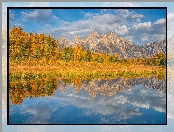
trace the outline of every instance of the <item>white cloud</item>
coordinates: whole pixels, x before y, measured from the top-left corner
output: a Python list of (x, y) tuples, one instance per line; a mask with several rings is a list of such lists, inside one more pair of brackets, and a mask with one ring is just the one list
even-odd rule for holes
[(162, 18), (163, 19), (159, 19), (153, 23), (149, 22), (140, 23), (136, 23), (132, 26), (128, 28), (129, 34), (127, 35), (132, 36), (133, 40), (131, 41), (135, 42), (135, 44), (139, 43), (140, 45), (145, 44), (149, 42), (155, 42), (157, 41), (166, 39), (166, 19)]
[(120, 126), (122, 125), (113, 126), (105, 125), (101, 127), (101, 131), (104, 132), (133, 132), (131, 130), (131, 126), (129, 125), (124, 125)]
[[(111, 114), (114, 115), (113, 120), (123, 121), (123, 119), (127, 119), (136, 116), (141, 116), (143, 112), (138, 109), (143, 108), (149, 109), (150, 107), (157, 111), (161, 112), (165, 112), (166, 108), (165, 93), (161, 91), (154, 91), (143, 86), (139, 85), (133, 87), (125, 92), (119, 93), (109, 98), (105, 96), (103, 96), (99, 94), (95, 100), (94, 100), (87, 94), (94, 94), (85, 92), (89, 89), (89, 88), (85, 86), (87, 85), (81, 86), (85, 89), (79, 91), (78, 93), (74, 93), (72, 89), (68, 87), (73, 87), (71, 84), (70, 86), (66, 86), (67, 89), (62, 93), (58, 91), (52, 96), (50, 100), (56, 102), (63, 102), (60, 104), (54, 105), (54, 110), (50, 109), (51, 107), (49, 102), (43, 102), (41, 103), (46, 105), (44, 105), (38, 104), (38, 103), (32, 106), (33, 107), (29, 106), (24, 107), (23, 112), (23, 114), (27, 112), (31, 114), (35, 117), (30, 118), (27, 122), (32, 123), (47, 123), (47, 121), (55, 110), (62, 106), (68, 105), (72, 105), (80, 109), (87, 109), (83, 113), (84, 116), (89, 116), (94, 114), (95, 113), (98, 115), (107, 115)], [(95, 90), (99, 89), (99, 87), (96, 82), (92, 81), (91, 80), (87, 86), (91, 87)], [(101, 84), (100, 89), (104, 89), (108, 87), (112, 88), (117, 86), (113, 85), (102, 85)], [(101, 123), (110, 121), (107, 119), (101, 117), (101, 120), (99, 120)], [(133, 106), (131, 109), (126, 107), (126, 103)], [(59, 81), (59, 88), (64, 86)], [(136, 96), (132, 96), (133, 93), (136, 93)], [(46, 104), (48, 103), (49, 105)]]
[(38, 126), (34, 125), (36, 126), (22, 126), (19, 130), (18, 128), (18, 132), (48, 132), (46, 130), (46, 126), (41, 125), (43, 126)]
[(50, 24), (46, 24), (45, 27), (45, 29), (47, 29), (51, 27), (51, 25)]
[(120, 26), (119, 25), (119, 30), (117, 32), (122, 35), (124, 35), (128, 33), (128, 30), (126, 26), (124, 25)]
[[(173, 113), (174, 109), (174, 102), (173, 104), (174, 100), (174, 95), (173, 95), (170, 93), (168, 93), (167, 98), (167, 118), (169, 119), (173, 119), (174, 121), (174, 111)], [(167, 86), (172, 87), (173, 92), (174, 90), (171, 84), (170, 84)]]
[(112, 7), (140, 7), (140, 5), (131, 3), (132, 2), (103, 2), (102, 5), (104, 7), (109, 7), (107, 6)]
[(52, 10), (50, 9), (44, 10), (46, 9), (35, 9), (34, 11), (26, 12), (27, 10), (24, 12), (25, 11), (21, 12), (23, 21), (32, 21), (43, 22), (47, 22), (48, 23), (51, 19), (51, 18), (55, 19), (59, 19), (57, 17), (52, 14)]
[[(5, 106), (2, 105), (2, 123), (5, 122), (7, 122), (7, 109), (3, 107)], [(7, 94), (7, 93), (6, 92), (6, 94)]]
[[(167, 86), (167, 90), (168, 94), (173, 95), (174, 97), (174, 79), (173, 77), (171, 81), (168, 81)], [(174, 74), (170, 75), (173, 76), (173, 75)], [(173, 67), (173, 66), (172, 65), (172, 67)]]
[(13, 10), (9, 10), (9, 27), (15, 26), (19, 27), (23, 27), (24, 26), (22, 21), (18, 19), (15, 15), (15, 14)]
[[(150, 108), (150, 107), (157, 111), (161, 112), (165, 112), (165, 93), (161, 91), (154, 91), (143, 86), (139, 85), (135, 86), (128, 90), (124, 92), (117, 93), (117, 94), (109, 98), (105, 96), (103, 96), (99, 94), (94, 100), (90, 97), (86, 91), (89, 91), (89, 86), (90, 87), (95, 90), (99, 89), (106, 89), (107, 87), (111, 88), (116, 87), (116, 83), (112, 84), (108, 83), (108, 85), (106, 85), (100, 84), (100, 88), (97, 82), (91, 81), (88, 83), (87, 88), (85, 83), (82, 87), (85, 88), (81, 90), (77, 93), (74, 93), (74, 90), (69, 87), (73, 87), (73, 85), (66, 86), (66, 90), (63, 93), (58, 90), (55, 94), (48, 99), (47, 98), (46, 96), (44, 100), (38, 102), (37, 99), (33, 99), (31, 104), (27, 104), (23, 102), (20, 112), (20, 114), (25, 115), (32, 115), (25, 123), (36, 124), (43, 123), (41, 124), (49, 123), (50, 118), (52, 120), (55, 113), (54, 112), (58, 110), (58, 109), (67, 105), (71, 105), (80, 109), (84, 112), (80, 113), (84, 116), (98, 115), (102, 115), (106, 116), (112, 114), (114, 119), (110, 120), (99, 116), (99, 122), (104, 123), (110, 122), (113, 120), (115, 120), (126, 123), (123, 119), (127, 119), (142, 115), (144, 113), (139, 109), (142, 108)], [(59, 84), (58, 88), (64, 87), (62, 83), (60, 81)], [(135, 92), (137, 96), (132, 96)], [(128, 105), (133, 107), (127, 107), (127, 103)], [(64, 118), (68, 118), (65, 114)], [(56, 104), (50, 102), (57, 102)], [(76, 115), (77, 117), (81, 115)], [(116, 80), (119, 81), (121, 80)]]
[[(8, 2), (10, 3), (4, 2), (2, 4), (2, 26), (6, 25), (7, 23), (7, 18), (6, 20), (7, 16), (7, 7), (49, 7), (49, 4), (51, 3), (47, 2), (17, 2), (15, 3), (11, 6), (12, 3)], [(17, 25), (19, 26), (23, 25), (21, 24), (22, 25)]]
[(21, 107), (21, 113), (19, 113), (23, 115), (28, 114), (32, 115), (31, 116), (31, 118), (30, 118), (23, 123), (26, 124), (48, 124), (49, 122), (48, 120), (50, 119), (51, 115), (58, 107), (58, 105), (54, 105), (54, 108), (52, 108), (51, 104), (47, 105), (47, 99), (44, 100), (44, 103), (40, 102), (35, 102), (37, 99), (36, 100), (34, 99), (31, 101), (34, 102), (30, 105), (26, 105), (24, 102)]
[(159, 19), (155, 22), (153, 23), (156, 24), (166, 24), (166, 19), (162, 18), (163, 19)]
[(2, 27), (7, 24), (7, 18), (6, 20), (7, 16), (7, 10), (8, 4), (6, 4), (2, 3)]
[(61, 27), (52, 27), (54, 28), (49, 30), (47, 29), (43, 29), (43, 31), (39, 31), (39, 32), (43, 32), (47, 34), (50, 33), (58, 39), (60, 36), (64, 35), (66, 36), (68, 40), (72, 40), (75, 35), (79, 35), (83, 40), (92, 30), (96, 29), (99, 35), (100, 35), (104, 33), (108, 33), (113, 31), (117, 37), (118, 36), (127, 39), (135, 44), (141, 45), (144, 44), (148, 43), (150, 41), (154, 42), (156, 41), (165, 39), (166, 35), (166, 29), (165, 31), (166, 26), (165, 24), (166, 20), (164, 18), (160, 19), (159, 19), (155, 22), (154, 23), (148, 22), (141, 23), (141, 20), (144, 16), (140, 14), (135, 13), (137, 12), (120, 9), (116, 10), (115, 14), (111, 14), (109, 9), (104, 11), (106, 13), (98, 14), (99, 15), (89, 13), (85, 14), (84, 13), (85, 18), (86, 19), (73, 22), (69, 22), (61, 21)]
[(173, 38), (174, 36), (174, 24), (173, 26), (174, 18), (174, 13), (168, 13), (167, 18), (167, 37), (169, 38)]
[(135, 19), (140, 19), (144, 17), (145, 16), (141, 14), (137, 14), (135, 11), (131, 11), (131, 12), (126, 9), (119, 9), (115, 11), (117, 12), (115, 13), (118, 13), (120, 17), (122, 17), (127, 20), (133, 19), (137, 20)]
[(128, 29), (137, 30), (141, 30), (150, 29), (151, 27), (151, 22), (145, 22), (143, 23), (136, 23), (131, 27)]
[(65, 35), (70, 41), (74, 36), (74, 35), (78, 35), (84, 39), (92, 30), (96, 29), (99, 35), (103, 34), (104, 33), (108, 33), (112, 31), (114, 31), (117, 36), (123, 36), (127, 34), (128, 33), (128, 29), (126, 25), (131, 23), (126, 22), (129, 21), (141, 21), (141, 18), (144, 17), (144, 16), (140, 14), (136, 14), (134, 11), (130, 12), (127, 10), (118, 10), (114, 13), (116, 14), (110, 14), (108, 10), (104, 12), (106, 13), (104, 14), (94, 14), (88, 13), (84, 14), (85, 18), (84, 20), (81, 20), (70, 23), (70, 22), (61, 21), (58, 23), (61, 23), (61, 27), (52, 27), (54, 28), (49, 30), (47, 29), (43, 29), (43, 31), (39, 31), (39, 32), (43, 32), (47, 34), (49, 33), (53, 33), (51, 35), (55, 36), (58, 39), (61, 35)]
[(168, 19), (169, 20), (174, 18), (174, 13), (168, 13), (167, 17)]
[[(110, 14), (108, 9), (105, 12), (105, 14), (98, 14), (84, 13), (85, 18), (86, 19), (73, 22), (72, 23), (60, 20), (54, 14), (53, 15), (51, 10), (35, 10), (31, 12), (22, 12), (24, 21), (33, 20), (37, 22), (45, 22), (44, 24), (51, 25), (50, 22), (52, 19), (55, 23), (55, 21), (59, 21), (58, 22), (59, 27), (50, 26), (52, 27), (48, 28), (46, 25), (45, 28), (41, 31), (37, 31), (40, 33), (50, 34), (53, 35), (57, 40), (61, 35), (65, 35), (68, 39), (69, 40), (73, 39), (74, 35), (78, 35), (84, 39), (92, 30), (97, 29), (98, 34), (108, 33), (112, 31), (114, 31), (115, 35), (122, 37), (131, 41), (135, 44), (139, 44), (140, 45), (145, 44), (149, 41), (147, 40), (153, 41), (157, 41), (163, 39), (165, 39), (165, 19), (160, 19), (153, 23), (149, 22), (141, 23), (141, 18), (145, 17), (141, 14), (140, 14), (135, 13), (137, 12), (120, 9), (115, 12), (115, 14)], [(17, 26), (23, 26), (22, 23), (13, 21), (13, 23)], [(140, 34), (144, 34), (143, 33), (147, 35), (143, 38), (141, 38)], [(169, 19), (173, 18), (172, 14), (169, 14)], [(36, 3), (32, 3), (32, 5), (37, 5)], [(44, 3), (45, 5), (49, 5), (49, 3)], [(124, 4), (128, 4), (127, 2), (125, 3), (121, 3)], [(105, 3), (103, 4), (107, 4), (109, 3)], [(130, 5), (133, 3), (129, 3)]]
[(143, 33), (141, 39), (143, 41), (148, 41), (148, 37), (143, 35)]
[(49, 7), (50, 6), (50, 2), (28, 2), (25, 4), (29, 7)]

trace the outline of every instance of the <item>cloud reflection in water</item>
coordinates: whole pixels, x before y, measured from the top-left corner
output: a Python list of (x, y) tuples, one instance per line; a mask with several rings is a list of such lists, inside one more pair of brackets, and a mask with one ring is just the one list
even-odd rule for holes
[[(29, 124), (49, 124), (50, 122), (54, 124), (65, 124), (71, 120), (75, 123), (79, 122), (71, 118), (70, 114), (71, 115), (79, 120), (81, 119), (80, 124), (90, 123), (99, 124), (122, 123), (129, 124), (131, 119), (137, 118), (145, 120), (144, 123), (148, 123), (152, 120), (148, 118), (144, 118), (146, 111), (160, 114), (166, 112), (166, 97), (165, 80), (159, 80), (154, 78), (146, 79), (147, 78), (132, 79), (125, 81), (121, 78), (110, 80), (98, 80), (90, 81), (87, 83), (83, 82), (81, 86), (79, 86), (79, 92), (76, 91), (77, 87), (73, 84), (69, 84), (65, 85), (60, 79), (57, 84), (58, 88), (54, 94), (50, 97), (36, 98), (30, 99), (28, 98), (23, 101), (21, 105), (14, 106), (9, 108), (17, 107), (16, 108), (15, 114), (19, 115), (24, 121), (20, 123)], [(27, 114), (31, 116), (26, 119), (23, 115)], [(165, 117), (163, 114), (164, 119), (163, 123), (165, 123)], [(97, 120), (94, 119), (92, 123), (91, 121), (95, 117)], [(64, 122), (60, 121), (64, 118)], [(11, 116), (12, 120), (15, 117)], [(64, 116), (60, 115), (61, 112)], [(109, 94), (113, 92), (115, 94)], [(18, 111), (16, 110), (21, 109)]]

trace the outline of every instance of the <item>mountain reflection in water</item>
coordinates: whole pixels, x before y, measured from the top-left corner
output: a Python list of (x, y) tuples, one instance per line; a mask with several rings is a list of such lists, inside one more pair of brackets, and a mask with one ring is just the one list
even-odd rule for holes
[[(83, 80), (79, 78), (74, 80), (50, 78), (51, 79), (40, 79), (31, 81), (17, 82), (10, 82), (10, 89), (9, 87), (10, 95), (10, 122), (16, 124), (72, 124), (139, 124), (166, 124), (166, 79), (159, 80), (153, 77), (149, 78), (140, 78), (128, 79), (126, 80), (120, 77), (115, 79), (105, 80)], [(16, 115), (21, 116), (26, 115), (26, 112), (35, 117), (28, 119), (24, 119), (24, 121), (16, 121), (14, 119)], [(40, 116), (46, 116), (41, 114), (40, 112), (49, 113), (49, 116), (44, 118), (41, 122)], [(34, 111), (29, 109), (34, 109), (35, 113), (34, 115), (28, 111)], [(69, 117), (72, 114), (77, 114), (72, 117), (74, 120)], [(37, 103), (37, 107), (32, 105)], [(147, 108), (150, 112), (150, 117)], [(76, 117), (80, 120), (75, 120)], [(25, 107), (25, 110), (21, 109)], [(155, 117), (151, 115), (153, 113)], [(55, 116), (57, 117), (55, 120)], [(59, 118), (56, 116), (60, 116)], [(96, 119), (95, 121), (94, 116)]]
[(43, 79), (30, 81), (20, 82), (12, 82), (11, 81), (9, 90), (10, 92), (10, 101), (14, 104), (21, 104), (24, 99), (28, 97), (32, 98), (36, 97), (40, 97), (49, 96), (53, 95), (56, 90), (57, 89), (58, 89), (63, 92), (65, 91), (67, 87), (71, 87), (74, 91), (76, 93), (83, 89), (93, 98), (96, 98), (97, 94), (100, 94), (104, 96), (108, 96), (110, 97), (114, 95), (118, 92), (124, 91), (131, 88), (133, 86), (140, 84), (144, 85), (147, 88), (153, 89), (166, 91), (166, 79), (160, 80), (152, 77), (148, 79), (149, 78), (137, 78), (125, 80), (124, 79), (120, 77), (120, 78), (109, 80), (82, 80), (78, 78), (72, 81), (67, 79), (58, 79), (54, 78), (50, 79)]

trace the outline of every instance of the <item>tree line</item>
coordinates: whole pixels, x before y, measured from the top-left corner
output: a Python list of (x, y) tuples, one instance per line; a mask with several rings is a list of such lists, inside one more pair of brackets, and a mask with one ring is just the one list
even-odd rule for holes
[(81, 46), (77, 45), (74, 47), (64, 47), (60, 52), (59, 50), (58, 43), (55, 38), (50, 36), (50, 35), (41, 34), (30, 32), (31, 33), (24, 32), (22, 28), (18, 27), (14, 27), (10, 30), (9, 39), (9, 53), (10, 63), (16, 64), (31, 65), (51, 65), (55, 63), (57, 62), (55, 61), (63, 61), (68, 62), (72, 61), (79, 62), (83, 61), (86, 62), (92, 62), (103, 63), (107, 62), (112, 63), (123, 63), (130, 64), (134, 63), (135, 64), (156, 65), (165, 65), (166, 63), (166, 55), (161, 53), (154, 55), (154, 57), (150, 58), (133, 58), (127, 59), (118, 57), (118, 54), (105, 54), (96, 52), (92, 52), (90, 49), (84, 50), (83, 50)]

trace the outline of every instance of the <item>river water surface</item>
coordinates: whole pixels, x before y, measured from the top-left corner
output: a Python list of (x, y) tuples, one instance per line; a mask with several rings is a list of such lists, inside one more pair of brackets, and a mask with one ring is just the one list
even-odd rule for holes
[(9, 91), (10, 91), (9, 108), (9, 123), (12, 124), (166, 124), (166, 79), (159, 80), (153, 77), (149, 78), (137, 78), (124, 80), (123, 78), (119, 78), (107, 80), (85, 80), (77, 79), (72, 82), (68, 80), (64, 79), (42, 79), (33, 81), (15, 82), (10, 82), (10, 86)]

